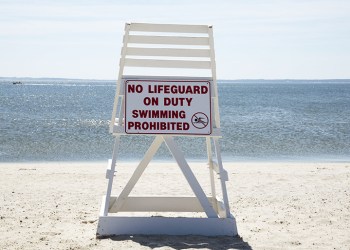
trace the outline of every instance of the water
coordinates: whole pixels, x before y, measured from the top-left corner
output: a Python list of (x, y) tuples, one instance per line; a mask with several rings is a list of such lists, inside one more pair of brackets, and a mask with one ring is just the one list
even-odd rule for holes
[[(308, 81), (303, 80), (293, 81), (274, 81), (220, 81), (219, 85), (221, 126), (224, 134), (221, 142), (223, 159), (248, 161), (263, 160), (299, 160), (346, 161), (350, 160), (350, 80)], [(0, 162), (29, 161), (84, 161), (105, 160), (111, 157), (114, 137), (108, 133), (108, 129), (115, 91), (115, 81), (47, 80), (23, 79), (24, 85), (12, 85), (8, 79), (0, 79)], [(125, 136), (122, 140), (119, 156), (122, 160), (132, 160), (141, 158), (154, 137), (147, 136)], [(180, 137), (176, 139), (184, 149), (187, 159), (205, 159), (205, 147), (203, 139), (185, 138)], [(170, 159), (171, 156), (163, 145), (160, 151), (155, 159)]]

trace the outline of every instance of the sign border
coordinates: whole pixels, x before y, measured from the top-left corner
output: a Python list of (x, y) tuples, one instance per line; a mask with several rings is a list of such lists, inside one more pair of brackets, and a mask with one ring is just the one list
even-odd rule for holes
[[(194, 80), (181, 80), (177, 79), (172, 80), (170, 79), (166, 80), (156, 79), (138, 79), (134, 78), (128, 79), (129, 78), (124, 78), (122, 79), (124, 86), (124, 121), (125, 119), (124, 126), (124, 132), (129, 135), (170, 135), (179, 136), (183, 135), (188, 136), (209, 136), (211, 135), (213, 131), (212, 122), (212, 109), (211, 82), (212, 81), (207, 79), (203, 80), (198, 79)], [(152, 82), (182, 82), (186, 83), (193, 82), (207, 82), (209, 85), (209, 111), (210, 129), (209, 133), (176, 133), (172, 132), (166, 133), (142, 133), (144, 132), (136, 133), (131, 133), (126, 131), (127, 118), (126, 113), (127, 96), (126, 92), (127, 88), (127, 84), (129, 81), (133, 81)]]

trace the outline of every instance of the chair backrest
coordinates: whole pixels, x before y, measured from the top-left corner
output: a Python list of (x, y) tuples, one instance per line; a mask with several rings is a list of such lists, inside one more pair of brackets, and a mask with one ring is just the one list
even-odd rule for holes
[[(205, 78), (212, 81), (212, 88), (213, 108), (217, 110), (214, 115), (216, 129), (220, 127), (217, 94), (216, 70), (214, 46), (212, 26), (202, 25), (160, 24), (136, 23), (127, 23), (125, 26), (125, 34), (123, 40), (123, 44), (119, 66), (119, 71), (116, 94), (111, 123), (111, 132), (116, 121), (116, 117), (123, 118), (123, 79), (133, 77), (140, 78), (145, 77), (153, 79), (184, 79)], [(119, 117), (117, 113), (118, 105), (120, 104)], [(119, 119), (117, 123), (122, 124), (122, 120)]]

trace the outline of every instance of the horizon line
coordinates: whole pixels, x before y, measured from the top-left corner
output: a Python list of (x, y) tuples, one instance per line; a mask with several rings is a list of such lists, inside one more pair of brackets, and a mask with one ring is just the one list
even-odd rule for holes
[[(305, 80), (308, 81), (327, 81), (334, 80), (332, 81), (346, 80), (350, 80), (350, 78), (243, 78), (239, 79), (217, 79), (217, 81), (274, 81), (278, 80), (289, 81)], [(75, 78), (55, 77), (13, 77), (15, 76), (8, 77), (4, 77), (0, 76), (0, 80), (7, 79), (30, 79), (35, 80), (33, 79), (44, 80), (72, 80), (93, 81), (117, 81), (117, 79), (104, 79), (84, 78)]]

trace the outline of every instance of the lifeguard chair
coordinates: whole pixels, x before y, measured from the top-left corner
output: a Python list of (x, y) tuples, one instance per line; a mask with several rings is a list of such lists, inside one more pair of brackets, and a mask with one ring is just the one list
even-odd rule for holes
[[(237, 231), (235, 219), (230, 212), (228, 197), (225, 183), (229, 178), (223, 167), (219, 142), (221, 136), (213, 34), (213, 26), (197, 25), (126, 23), (119, 67), (119, 74), (110, 127), (110, 131), (115, 137), (115, 141), (112, 158), (108, 163), (106, 175), (108, 182), (107, 192), (102, 201), (97, 231), (97, 236), (132, 234), (203, 235), (236, 235)], [(157, 151), (164, 141), (194, 193), (194, 197), (129, 197), (130, 193)], [(112, 186), (117, 167), (117, 157), (119, 149), (120, 140), (122, 136), (136, 136), (145, 134), (155, 137), (153, 142), (136, 168), (130, 179), (118, 195), (112, 195)], [(183, 153), (174, 140), (174, 136), (191, 136), (205, 139), (211, 189), (210, 195), (206, 194), (199, 183), (186, 160)], [(165, 102), (165, 98), (174, 95), (177, 99), (179, 92), (186, 88), (186, 92), (181, 95), (188, 99), (184, 109), (185, 114), (180, 118), (170, 115), (156, 115), (164, 103), (157, 103), (160, 99)], [(201, 212), (206, 214), (206, 218), (194, 217), (163, 217), (121, 216), (120, 212), (136, 212)], [(147, 105), (153, 112), (149, 119), (145, 119), (140, 122), (138, 115), (129, 115), (133, 110), (133, 105)], [(166, 112), (177, 112), (176, 107), (170, 107)], [(215, 180), (217, 174), (219, 178), (219, 186)], [(149, 98), (150, 103), (145, 99)]]

